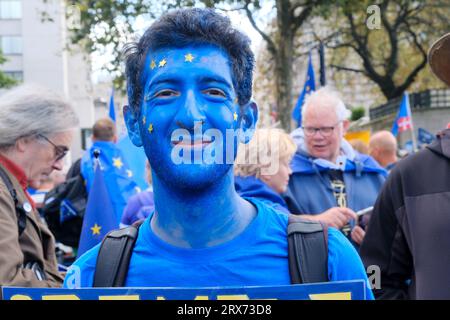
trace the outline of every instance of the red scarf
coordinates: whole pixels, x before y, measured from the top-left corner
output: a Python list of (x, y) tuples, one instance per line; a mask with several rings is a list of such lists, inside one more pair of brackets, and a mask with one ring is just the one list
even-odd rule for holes
[(34, 202), (29, 194), (27, 190), (28, 184), (28, 180), (23, 169), (11, 161), (11, 160), (0, 154), (0, 164), (2, 164), (18, 181), (30, 203), (33, 207), (34, 208), (36, 208)]

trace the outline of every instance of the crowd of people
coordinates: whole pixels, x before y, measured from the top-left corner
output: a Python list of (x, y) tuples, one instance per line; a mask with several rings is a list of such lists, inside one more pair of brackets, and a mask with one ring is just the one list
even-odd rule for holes
[[(436, 141), (419, 152), (399, 161), (397, 139), (388, 131), (373, 132), (368, 146), (353, 147), (344, 137), (349, 127), (349, 111), (337, 92), (327, 87), (312, 92), (302, 105), (302, 125), (289, 134), (280, 129), (257, 127), (258, 111), (256, 103), (251, 99), (254, 58), (248, 37), (232, 27), (228, 19), (210, 9), (184, 9), (169, 12), (152, 24), (138, 41), (127, 46), (125, 54), (128, 106), (124, 107), (125, 121), (131, 141), (146, 152), (149, 189), (140, 192), (118, 147), (115, 123), (108, 119), (100, 119), (93, 127), (93, 145), (71, 167), (64, 182), (55, 178), (55, 171), (63, 170), (63, 159), (70, 147), (78, 122), (73, 105), (45, 89), (33, 86), (21, 86), (1, 95), (0, 107), (0, 286), (45, 287), (97, 287), (105, 277), (103, 265), (114, 265), (113, 256), (104, 243), (88, 251), (71, 264), (65, 280), (58, 270), (55, 241), (77, 250), (87, 198), (92, 188), (96, 159), (100, 160), (117, 221), (135, 234), (120, 278), (112, 275), (111, 286), (142, 287), (195, 287), (284, 285), (310, 282), (306, 277), (296, 277), (291, 270), (288, 230), (292, 224), (305, 225), (325, 239), (325, 260), (316, 269), (324, 268), (324, 281), (365, 280), (367, 299), (450, 299), (450, 279), (446, 272), (450, 265), (448, 209), (450, 205), (450, 126), (438, 134)], [(439, 78), (450, 85), (450, 34), (437, 41), (430, 51), (430, 65)], [(208, 161), (174, 163), (173, 152), (176, 147), (182, 149), (185, 160), (192, 160), (196, 154), (209, 155)], [(381, 287), (372, 287), (365, 272), (369, 266), (379, 266)], [(175, 130), (182, 130), (188, 140), (173, 138)], [(71, 272), (75, 267), (79, 278), (74, 286)], [(310, 252), (301, 259), (320, 261)], [(229, 140), (220, 142), (219, 135)]]

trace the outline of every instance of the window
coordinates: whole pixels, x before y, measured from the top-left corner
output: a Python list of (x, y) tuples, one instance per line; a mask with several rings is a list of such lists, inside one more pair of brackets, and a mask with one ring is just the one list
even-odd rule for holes
[(23, 82), (23, 72), (21, 71), (3, 71), (3, 73), (11, 78), (12, 78), (19, 82)]
[(0, 19), (20, 19), (22, 15), (21, 5), (21, 1), (19, 0), (0, 0)]
[(0, 45), (2, 53), (6, 55), (22, 54), (22, 40), (20, 36), (3, 36), (2, 38), (1, 36), (1, 41)]

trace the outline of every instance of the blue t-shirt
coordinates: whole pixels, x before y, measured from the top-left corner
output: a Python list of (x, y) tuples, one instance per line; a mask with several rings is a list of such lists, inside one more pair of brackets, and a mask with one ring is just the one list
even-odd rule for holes
[[(151, 216), (147, 218), (140, 228), (139, 233), (130, 263), (128, 274), (125, 286), (130, 287), (203, 287), (226, 286), (263, 286), (286, 285), (290, 284), (288, 261), (287, 231), (288, 217), (285, 213), (276, 211), (260, 201), (248, 198), (256, 206), (257, 212), (256, 217), (240, 235), (231, 240), (219, 245), (200, 249), (192, 249), (176, 247), (161, 240), (153, 232), (150, 225)], [(337, 229), (329, 228), (328, 237), (328, 272), (330, 281), (337, 281), (362, 279), (368, 283), (367, 276), (362, 263), (356, 251), (346, 238)], [(99, 245), (86, 253), (76, 261), (72, 267), (80, 276), (79, 281), (75, 281), (76, 287), (92, 287)], [(64, 284), (64, 288), (72, 287), (74, 283), (68, 283), (68, 279), (73, 272), (69, 271)], [(374, 299), (371, 290), (367, 287), (367, 299)]]

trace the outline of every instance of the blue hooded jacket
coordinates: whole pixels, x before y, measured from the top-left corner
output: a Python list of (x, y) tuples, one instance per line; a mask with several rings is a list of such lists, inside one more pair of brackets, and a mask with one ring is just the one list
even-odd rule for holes
[(341, 154), (334, 164), (323, 159), (314, 158), (307, 153), (302, 131), (300, 127), (291, 134), (298, 147), (297, 151), (291, 163), (291, 167), (293, 171), (289, 181), (289, 186), (284, 198), (290, 211), (295, 214), (319, 214), (333, 207), (337, 206), (328, 172), (330, 170), (339, 170), (343, 172), (347, 205), (352, 210), (357, 211), (374, 205), (380, 190), (387, 176), (387, 172), (371, 157), (367, 155), (360, 154), (354, 150), (348, 142), (343, 139), (341, 145)]
[(261, 180), (253, 176), (243, 177), (239, 176), (235, 176), (235, 188), (238, 194), (243, 197), (249, 197), (256, 198), (263, 201), (267, 204), (274, 208), (274, 209), (285, 213), (289, 213), (287, 206), (283, 198), (276, 191), (271, 188)]

